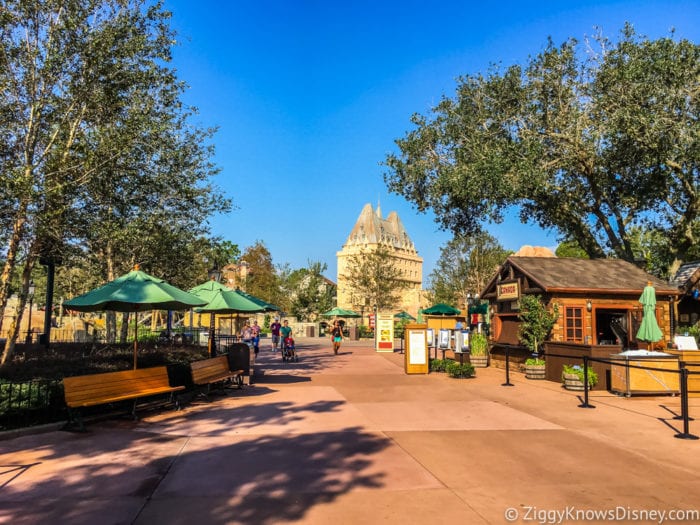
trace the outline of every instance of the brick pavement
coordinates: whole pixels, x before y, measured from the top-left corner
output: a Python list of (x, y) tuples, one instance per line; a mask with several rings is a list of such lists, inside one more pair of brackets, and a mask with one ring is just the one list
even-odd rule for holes
[[(682, 424), (672, 417), (679, 412), (679, 397), (622, 398), (603, 392), (591, 396), (595, 409), (578, 409), (578, 397), (555, 383), (527, 380), (520, 374), (511, 374), (512, 388), (503, 386), (504, 370), (479, 368), (475, 379), (453, 380), (442, 374), (405, 375), (402, 354), (377, 354), (363, 342), (345, 342), (339, 356), (333, 356), (327, 339), (299, 339), (300, 362), (283, 364), (279, 355), (262, 350), (257, 365), (262, 374), (254, 385), (208, 402), (194, 401), (183, 410), (148, 413), (138, 422), (115, 419), (90, 424), (85, 434), (54, 431), (0, 440), (0, 523), (133, 523), (140, 524), (241, 523), (270, 524), (289, 523), (332, 524), (379, 523), (507, 523), (504, 512), (511, 507), (518, 515), (516, 523), (555, 521), (554, 511), (611, 511), (619, 513), (700, 509), (700, 441), (674, 439)], [(691, 415), (700, 413), (700, 399), (691, 399)], [(700, 421), (691, 423), (691, 431), (700, 434)]]

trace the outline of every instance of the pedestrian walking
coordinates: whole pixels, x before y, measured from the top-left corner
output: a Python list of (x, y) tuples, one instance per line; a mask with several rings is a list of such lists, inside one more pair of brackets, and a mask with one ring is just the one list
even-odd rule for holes
[(272, 344), (272, 352), (276, 352), (279, 348), (280, 342), (280, 333), (281, 325), (279, 322), (279, 318), (275, 318), (274, 322), (270, 325)]
[(343, 338), (342, 328), (338, 320), (335, 320), (332, 327), (331, 332), (331, 336), (334, 354), (338, 354)]
[(246, 320), (241, 330), (240, 335), (242, 341), (252, 347), (253, 332), (249, 320)]
[(257, 357), (259, 350), (259, 345), (261, 328), (258, 324), (257, 320), (254, 320), (251, 327), (252, 335), (252, 342), (255, 356)]

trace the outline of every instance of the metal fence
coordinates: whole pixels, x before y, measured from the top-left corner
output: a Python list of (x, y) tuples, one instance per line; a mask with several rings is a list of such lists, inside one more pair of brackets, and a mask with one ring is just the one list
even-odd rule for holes
[(0, 430), (8, 430), (63, 420), (66, 416), (66, 412), (63, 391), (62, 380), (37, 380), (22, 382), (16, 382), (5, 380), (0, 380)]

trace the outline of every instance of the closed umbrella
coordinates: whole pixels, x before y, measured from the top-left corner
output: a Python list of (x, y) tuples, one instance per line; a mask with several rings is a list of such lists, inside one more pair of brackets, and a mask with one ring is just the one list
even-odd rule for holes
[(659, 341), (663, 338), (663, 334), (658, 325), (655, 314), (656, 298), (655, 289), (649, 281), (638, 301), (643, 305), (643, 318), (636, 336), (637, 340), (645, 341), (649, 343), (649, 349), (651, 349), (651, 344), (655, 342)]
[[(192, 307), (205, 305), (206, 301), (167, 283), (163, 280), (152, 276), (140, 270), (137, 264), (132, 271), (98, 288), (65, 302), (64, 306), (69, 309), (85, 312), (105, 311), (128, 312), (136, 312), (152, 310), (184, 310)], [(134, 369), (137, 368), (138, 334), (138, 325), (136, 331), (134, 339)]]

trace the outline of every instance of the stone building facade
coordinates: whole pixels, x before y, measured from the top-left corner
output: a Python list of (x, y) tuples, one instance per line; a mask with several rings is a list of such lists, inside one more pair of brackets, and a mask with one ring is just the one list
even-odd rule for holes
[(344, 278), (351, 258), (356, 255), (376, 251), (381, 246), (388, 249), (397, 267), (401, 269), (404, 279), (409, 283), (409, 287), (402, 291), (399, 304), (395, 305), (395, 311), (405, 310), (416, 318), (422, 295), (422, 272), (423, 262), (396, 212), (392, 211), (386, 218), (382, 218), (380, 205), (375, 209), (368, 203), (363, 208), (343, 247), (337, 254), (337, 307), (359, 311), (366, 319), (370, 305), (357, 304), (362, 302), (355, 296)]

